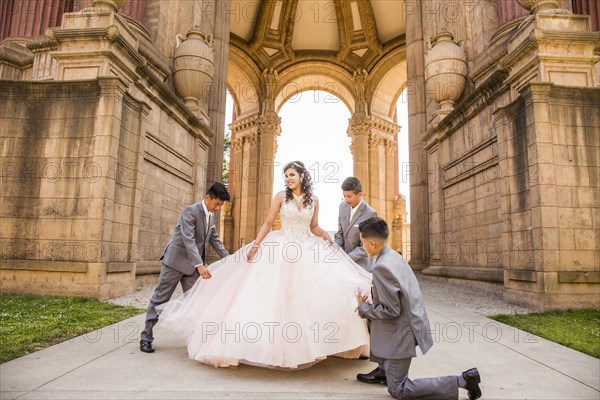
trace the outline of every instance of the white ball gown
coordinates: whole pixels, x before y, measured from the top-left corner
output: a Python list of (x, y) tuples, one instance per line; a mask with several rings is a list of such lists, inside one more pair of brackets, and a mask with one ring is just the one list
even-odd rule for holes
[(200, 278), (192, 288), (178, 299), (168, 302), (160, 314), (159, 326), (178, 333), (186, 338), (189, 357), (203, 363), (219, 367), (235, 366), (240, 363), (271, 368), (295, 369), (308, 367), (330, 355), (352, 358), (368, 353), (369, 336), (366, 324), (355, 311), (357, 292), (370, 293), (371, 275), (356, 264), (336, 245), (328, 246), (325, 241), (310, 234), (309, 226), (315, 207), (299, 209), (295, 202), (283, 201), (280, 211), (281, 230), (269, 232), (252, 262), (246, 260), (249, 244), (235, 253), (209, 266), (213, 278), (206, 280)]

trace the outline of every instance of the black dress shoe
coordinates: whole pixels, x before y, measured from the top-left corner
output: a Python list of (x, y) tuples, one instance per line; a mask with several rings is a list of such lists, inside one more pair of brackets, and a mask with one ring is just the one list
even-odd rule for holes
[(466, 388), (468, 392), (468, 396), (470, 400), (474, 400), (481, 397), (482, 393), (480, 389), (479, 384), (481, 382), (480, 375), (477, 368), (472, 368), (462, 373), (463, 378), (467, 381)]
[(385, 371), (382, 370), (378, 367), (374, 369), (374, 370), (367, 374), (357, 374), (357, 380), (358, 380), (365, 383), (382, 383), (387, 385), (387, 383)]
[(147, 340), (140, 340), (140, 349), (142, 352), (149, 353), (153, 353), (154, 351), (153, 347), (152, 346), (152, 342), (151, 342)]

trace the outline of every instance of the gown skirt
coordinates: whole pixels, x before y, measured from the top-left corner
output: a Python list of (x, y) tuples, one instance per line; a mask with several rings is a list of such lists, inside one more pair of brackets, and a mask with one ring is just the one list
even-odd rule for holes
[(159, 308), (160, 316), (159, 325), (186, 338), (188, 352), (191, 359), (217, 367), (236, 366), (240, 363), (270, 368), (295, 369), (308, 367), (332, 355), (348, 358), (357, 358), (361, 355), (368, 355), (369, 336), (366, 322), (357, 315), (356, 293), (370, 293), (371, 275), (355, 263), (335, 244), (328, 246), (323, 239), (312, 236), (299, 239), (282, 231), (273, 231), (266, 236), (252, 263), (245, 260), (251, 245), (246, 245), (235, 253), (208, 266), (213, 278), (206, 280), (200, 278), (189, 291)]

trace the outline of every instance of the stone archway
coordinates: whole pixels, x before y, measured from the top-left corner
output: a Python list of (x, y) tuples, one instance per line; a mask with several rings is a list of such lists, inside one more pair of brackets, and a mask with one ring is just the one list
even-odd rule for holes
[[(337, 97), (347, 106), (351, 114), (347, 131), (352, 140), (353, 172), (362, 182), (366, 200), (385, 218), (391, 223), (395, 218), (395, 201), (399, 198), (398, 187), (397, 135), (400, 129), (394, 121), (394, 103), (406, 84), (402, 81), (406, 74), (400, 73), (403, 63), (393, 68), (392, 63), (404, 53), (397, 51), (383, 60), (384, 65), (376, 69), (375, 81), (377, 85), (373, 91), (368, 90), (371, 79), (366, 70), (356, 70), (351, 73), (341, 65), (323, 61), (308, 61), (291, 66), (280, 73), (274, 69), (265, 69), (259, 77), (256, 67), (245, 71), (240, 65), (248, 65), (248, 57), (234, 51), (230, 61), (228, 84), (235, 102), (236, 119), (231, 125), (232, 135), (230, 181), (231, 192), (234, 198), (232, 209), (232, 236), (233, 243), (228, 244), (233, 248), (252, 240), (266, 217), (272, 196), (273, 169), (277, 137), (281, 131), (278, 113), (284, 103), (291, 98), (306, 90), (321, 90)], [(402, 240), (401, 228), (392, 232), (392, 243), (400, 248)], [(371, 113), (372, 108), (389, 110), (379, 116)]]
[(322, 62), (307, 62), (293, 66), (278, 75), (278, 93), (275, 99), (275, 108), (278, 113), (285, 102), (302, 91), (311, 90), (320, 90), (334, 95), (344, 103), (351, 113), (354, 113), (356, 105), (356, 94), (354, 90), (352, 76), (345, 71), (341, 66), (334, 65)]
[[(338, 227), (338, 210), (342, 196), (341, 184), (345, 178), (353, 175), (353, 165), (351, 149), (351, 140), (346, 131), (350, 111), (344, 102), (331, 93), (318, 90), (307, 90), (293, 97), (283, 104), (278, 113), (281, 118), (282, 132), (278, 138), (275, 159), (274, 171), (273, 194), (284, 189), (285, 183), (283, 167), (289, 162), (298, 160), (303, 162), (311, 175), (314, 186), (314, 192), (318, 199), (320, 211), (318, 217), (319, 225), (333, 236)], [(280, 229), (280, 222), (277, 218), (272, 229)]]
[(370, 100), (370, 114), (380, 120), (391, 121), (393, 125), (387, 127), (387, 132), (394, 135), (390, 151), (394, 152), (394, 164), (391, 166), (391, 157), (386, 165), (387, 179), (383, 196), (386, 213), (384, 217), (389, 223), (393, 232), (390, 244), (397, 250), (402, 249), (406, 259), (410, 259), (410, 235), (405, 234), (410, 228), (406, 218), (406, 197), (400, 192), (398, 175), (400, 168), (398, 154), (398, 137), (401, 133), (401, 127), (397, 123), (397, 110), (396, 105), (407, 85), (406, 58), (405, 48), (401, 48), (388, 54), (381, 62), (376, 65), (372, 72), (372, 85), (373, 89)]

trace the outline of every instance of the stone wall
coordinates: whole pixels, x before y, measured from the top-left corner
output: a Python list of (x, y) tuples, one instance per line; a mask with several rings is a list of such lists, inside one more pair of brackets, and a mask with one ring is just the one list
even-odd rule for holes
[(566, 304), (574, 308), (599, 307), (600, 299), (597, 295), (600, 281), (600, 200), (600, 92), (599, 88), (574, 88), (541, 83), (531, 84), (522, 91), (522, 98), (497, 112), (502, 165), (512, 173), (505, 177), (502, 206), (505, 222), (505, 257), (509, 260), (505, 274), (506, 296), (511, 299), (549, 309), (562, 307)]
[[(549, 10), (528, 16), (511, 15), (501, 27), (492, 18), (477, 27), (473, 26), (479, 9), (475, 7), (445, 27), (457, 36), (468, 63), (465, 88), (450, 111), (441, 113), (438, 90), (425, 93), (426, 98), (419, 106), (426, 106), (427, 129), (419, 128), (424, 118), (414, 113), (411, 131), (424, 146), (424, 151), (413, 158), (425, 157), (427, 193), (412, 201), (421, 200), (427, 204), (425, 215), (411, 213), (413, 228), (416, 220), (428, 221), (423, 230), (428, 232), (429, 258), (424, 274), (446, 278), (458, 278), (478, 286), (503, 285), (505, 298), (542, 310), (560, 308), (584, 308), (600, 306), (600, 264), (598, 211), (600, 207), (600, 151), (598, 68), (600, 59), (597, 54), (600, 36), (592, 31), (590, 18), (563, 10)], [(419, 27), (424, 38), (434, 36), (444, 28), (437, 19), (431, 18)], [(446, 73), (450, 76), (454, 71), (448, 61)], [(477, 37), (471, 34), (482, 27), (484, 31)], [(420, 79), (409, 67), (409, 74)]]
[(200, 167), (206, 163), (209, 142), (206, 137), (208, 128), (191, 119), (182, 119), (183, 104), (167, 104), (168, 96), (162, 97), (147, 87), (128, 89), (119, 78), (99, 78), (95, 80), (72, 82), (0, 82), (0, 100), (3, 105), (0, 116), (1, 194), (0, 214), (2, 221), (0, 233), (1, 247), (0, 283), (2, 292), (82, 295), (100, 298), (108, 298), (135, 291), (136, 277), (159, 273), (159, 259), (182, 209), (200, 198), (205, 191), (204, 172)]
[[(0, 291), (7, 292), (84, 295), (104, 299), (132, 292), (138, 282), (153, 282), (160, 270), (159, 258), (170, 237), (181, 211), (204, 196), (206, 187), (212, 132), (207, 117), (193, 107), (188, 108), (174, 90), (171, 61), (177, 34), (184, 34), (200, 21), (207, 2), (135, 0), (122, 10), (133, 15), (134, 19), (108, 8), (88, 8), (88, 0), (74, 0), (73, 7), (76, 12), (64, 14), (60, 26), (48, 29), (46, 37), (7, 39), (0, 46), (0, 135), (1, 174)], [(227, 59), (227, 50), (220, 49), (218, 56)]]
[(141, 168), (140, 178), (142, 183), (139, 249), (141, 259), (137, 271), (138, 275), (158, 273), (160, 264), (158, 260), (170, 238), (180, 213), (186, 206), (200, 200), (205, 190), (204, 182), (196, 187), (197, 175), (202, 175), (196, 162), (202, 163), (206, 162), (206, 152), (200, 153), (195, 138), (189, 134), (183, 135), (164, 110), (153, 117), (158, 119), (156, 124), (150, 124), (150, 129), (146, 134), (146, 140), (144, 148), (144, 158)]
[(498, 142), (492, 115), (494, 108), (487, 105), (493, 100), (499, 105), (509, 101), (507, 88), (501, 84), (504, 74), (499, 74), (480, 87), (440, 124), (426, 134), (428, 171), (429, 224), (431, 254), (430, 267), (425, 270), (425, 274), (496, 283), (502, 283), (504, 264), (502, 245), (504, 227), (500, 208), (502, 173), (498, 155)]
[(506, 298), (541, 310), (559, 308), (590, 308), (600, 306), (600, 299), (597, 295), (600, 279), (600, 160), (600, 88), (567, 87), (546, 83), (530, 83), (520, 92), (520, 96), (511, 103), (508, 88), (500, 82), (505, 74), (499, 73), (495, 84), (491, 81), (484, 85), (427, 135), (428, 182), (431, 258), (430, 266), (422, 272), (428, 275), (454, 278), (504, 285)]
[[(109, 173), (97, 150), (102, 139), (94, 134), (101, 95), (99, 83), (94, 81), (62, 83), (52, 82), (14, 82), (0, 81), (1, 120), (0, 131), (2, 164), (1, 183), (2, 187), (0, 213), (2, 220), (0, 235), (2, 243), (0, 272), (2, 292), (12, 292), (59, 294), (65, 291), (80, 295), (97, 296), (107, 288), (102, 286), (113, 279), (106, 273), (112, 242), (103, 243), (107, 222), (108, 209), (112, 207), (112, 198), (107, 198)], [(108, 165), (116, 171), (122, 167), (116, 163)], [(132, 270), (124, 273), (131, 279)]]

